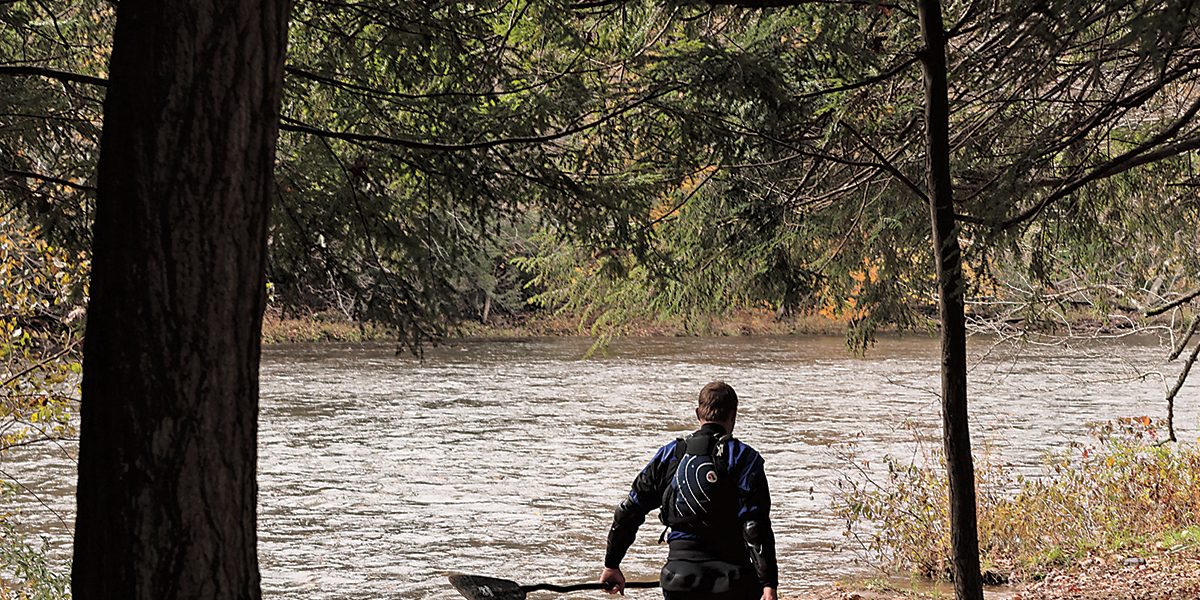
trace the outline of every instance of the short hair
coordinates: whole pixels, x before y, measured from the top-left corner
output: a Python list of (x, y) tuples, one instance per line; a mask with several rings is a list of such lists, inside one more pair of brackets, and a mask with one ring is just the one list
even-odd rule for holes
[(710, 383), (703, 387), (699, 394), (699, 400), (696, 415), (699, 420), (709, 422), (722, 422), (730, 420), (736, 413), (738, 402), (737, 394), (732, 387), (722, 381), (718, 380)]

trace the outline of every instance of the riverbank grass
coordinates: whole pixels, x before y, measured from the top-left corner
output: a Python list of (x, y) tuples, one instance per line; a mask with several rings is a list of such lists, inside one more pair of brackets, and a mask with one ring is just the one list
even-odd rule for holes
[(395, 341), (398, 337), (391, 328), (372, 322), (355, 322), (331, 313), (320, 313), (304, 317), (285, 317), (269, 311), (264, 317), (262, 328), (262, 341), (266, 344), (335, 342), (349, 343)]
[[(773, 312), (765, 310), (744, 310), (706, 320), (701, 324), (685, 322), (679, 319), (652, 320), (646, 319), (635, 320), (619, 328), (623, 337), (672, 337), (698, 335), (722, 337), (748, 335), (845, 335), (847, 324), (814, 311), (777, 319)], [(398, 339), (394, 329), (380, 323), (351, 321), (339, 313), (326, 312), (300, 317), (284, 316), (270, 309), (264, 317), (261, 340), (267, 344), (337, 342), (347, 343), (370, 342), (393, 342)], [(512, 339), (538, 337), (596, 337), (614, 333), (589, 325), (575, 315), (546, 312), (494, 317), (489, 323), (465, 322), (457, 325), (447, 334), (454, 339)]]
[[(983, 456), (976, 460), (980, 547), (985, 579), (990, 583), (1039, 581), (1054, 572), (1072, 569), (1093, 561), (1119, 565), (1137, 565), (1162, 556), (1200, 554), (1200, 448), (1194, 443), (1162, 443), (1159, 433), (1162, 425), (1144, 417), (1114, 421), (1094, 426), (1090, 443), (1072, 446), (1069, 451), (1048, 458), (1042, 474), (1025, 478)], [(843, 479), (835, 509), (849, 523), (845, 535), (877, 562), (897, 571), (947, 580), (951, 567), (944, 467), (922, 449), (924, 459), (906, 465), (889, 459), (885, 479), (863, 477)]]

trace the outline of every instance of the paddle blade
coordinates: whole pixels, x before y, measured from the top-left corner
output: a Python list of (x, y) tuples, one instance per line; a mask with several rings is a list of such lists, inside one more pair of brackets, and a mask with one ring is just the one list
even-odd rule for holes
[(468, 600), (524, 600), (527, 593), (514, 581), (475, 575), (454, 574), (449, 576), (450, 583)]

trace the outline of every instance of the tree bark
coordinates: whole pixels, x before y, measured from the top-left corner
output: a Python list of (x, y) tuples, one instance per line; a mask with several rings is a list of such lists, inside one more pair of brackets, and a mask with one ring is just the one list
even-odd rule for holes
[(963, 275), (961, 250), (954, 215), (953, 190), (950, 167), (949, 112), (945, 33), (939, 0), (919, 0), (919, 12), (924, 48), (922, 56), (925, 76), (927, 174), (934, 249), (939, 292), (942, 356), (941, 374), (944, 445), (949, 483), (949, 502), (955, 590), (957, 600), (979, 600), (983, 598), (977, 535), (975, 482), (969, 428), (967, 389), (966, 335), (964, 310), (965, 280)]
[(79, 470), (72, 587), (75, 600), (258, 599), (260, 595), (256, 548), (256, 453), (259, 341), (265, 294), (266, 237), (285, 49), (289, 0), (122, 0), (118, 5), (98, 171), (91, 293), (84, 349)]

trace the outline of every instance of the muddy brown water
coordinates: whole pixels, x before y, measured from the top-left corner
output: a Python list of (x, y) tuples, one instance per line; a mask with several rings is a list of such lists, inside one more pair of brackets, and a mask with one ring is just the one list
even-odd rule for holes
[[(692, 429), (692, 406), (700, 386), (717, 377), (733, 384), (742, 400), (736, 436), (761, 450), (767, 462), (784, 595), (868, 571), (860, 556), (842, 547), (844, 525), (830, 508), (839, 478), (855, 475), (838, 448), (851, 441), (876, 470), (885, 454), (909, 459), (914, 453), (914, 434), (936, 436), (939, 426), (937, 341), (918, 337), (884, 339), (863, 358), (848, 354), (841, 338), (749, 337), (712, 339), (664, 338), (618, 341), (606, 355), (582, 361), (588, 340), (459, 341), (429, 351), (423, 362), (395, 354), (391, 345), (308, 345), (267, 347), (262, 364), (259, 551), (265, 598), (454, 598), (445, 578), (450, 571), (492, 575), (528, 583), (589, 581), (598, 575), (611, 511), (657, 446)], [(1033, 475), (1047, 451), (1060, 451), (1085, 438), (1087, 422), (1125, 416), (1164, 415), (1162, 381), (1152, 371), (1161, 371), (1173, 380), (1176, 366), (1161, 367), (1164, 350), (1147, 341), (1095, 344), (1080, 348), (994, 348), (988, 340), (973, 339), (971, 379), (973, 434), (978, 450)], [(48, 536), (59, 561), (69, 553), (75, 464), (60, 452), (44, 449), (11, 454), (0, 466), (28, 487), (9, 501), (32, 531)], [(666, 548), (654, 544), (661, 529), (651, 516), (623, 565), (630, 580), (655, 578)], [(1193, 381), (1181, 392), (1178, 421), (1182, 439), (1196, 441), (1198, 385)], [(656, 591), (630, 591), (630, 598), (658, 598)]]

